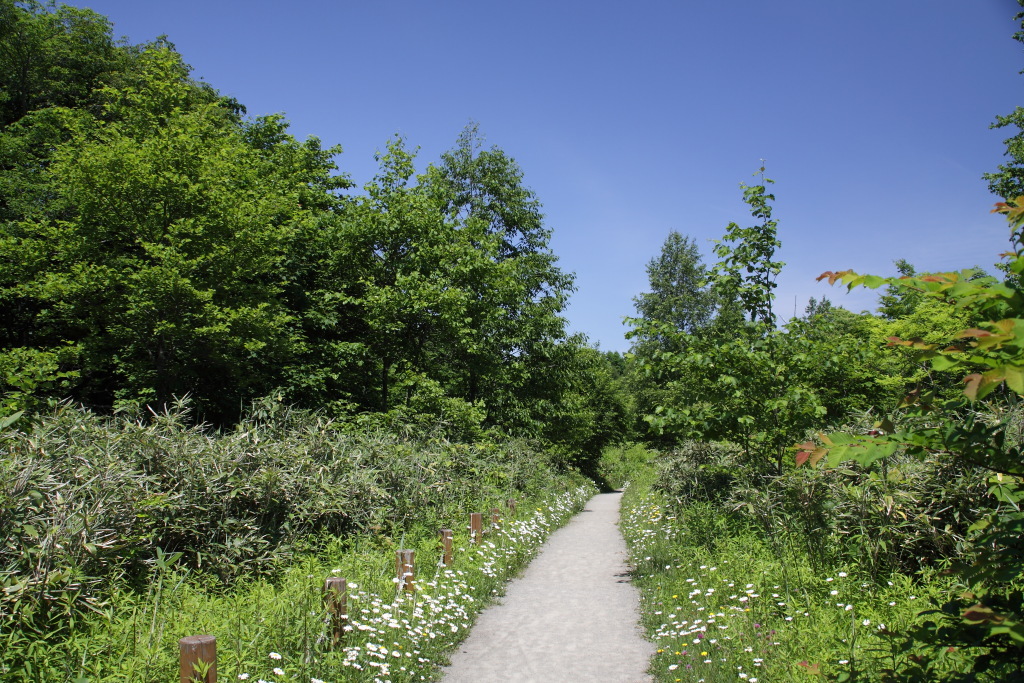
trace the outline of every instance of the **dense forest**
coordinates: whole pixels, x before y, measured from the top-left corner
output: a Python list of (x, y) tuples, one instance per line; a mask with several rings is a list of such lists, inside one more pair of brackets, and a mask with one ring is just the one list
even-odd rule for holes
[[(673, 231), (647, 266), (650, 287), (636, 297), (628, 354), (603, 352), (568, 332), (562, 315), (575, 285), (549, 246), (551, 230), (516, 161), (469, 124), (440, 158), (420, 168), (409, 140), (383, 140), (375, 179), (358, 189), (336, 163), (341, 148), (292, 137), (282, 116), (257, 116), (200, 80), (166, 38), (135, 46), (114, 38), (110, 20), (87, 9), (0, 0), (0, 384), (0, 678), (22, 681), (165, 680), (173, 672), (172, 649), (186, 625), (231, 634), (221, 675), (287, 680), (419, 680), (457, 640), (428, 643), (412, 625), (401, 647), (417, 652), (421, 668), (381, 669), (372, 623), (337, 650), (317, 629), (310, 576), (341, 569), (364, 585), (376, 612), (413, 615), (417, 606), (391, 600), (378, 552), (413, 546), (435, 554), (435, 530), (469, 509), (501, 506), (520, 526), (434, 581), (481, 603), (596, 486), (628, 486), (622, 526), (632, 547), (651, 638), (665, 643), (651, 669), (663, 681), (696, 667), (702, 680), (736, 680), (736, 662), (755, 652), (749, 680), (1024, 680), (1024, 492), (1021, 488), (1024, 378), (1024, 107), (995, 119), (1010, 132), (1005, 161), (984, 177), (1009, 224), (1010, 249), (994, 267), (926, 273), (894, 254), (894, 274), (822, 273), (833, 285), (879, 289), (878, 311), (857, 313), (812, 298), (802, 316), (782, 321), (773, 307), (780, 241), (767, 168), (742, 189), (752, 225), (729, 224), (706, 266), (692, 237)], [(701, 572), (731, 563), (747, 592), (732, 608), (692, 593)], [(723, 637), (693, 648), (715, 614)], [(841, 595), (835, 577), (859, 582), (856, 597)], [(455, 633), (473, 621), (468, 612), (450, 625)], [(771, 627), (772, 647), (751, 640)], [(775, 601), (760, 605), (757, 581)]]
[(231, 424), (252, 400), (265, 397), (339, 416), (365, 413), (433, 416), (468, 434), (487, 427), (566, 445), (566, 452), (594, 451), (608, 435), (594, 435), (591, 424), (607, 421), (606, 432), (623, 420), (625, 406), (602, 403), (612, 368), (580, 339), (567, 336), (562, 313), (574, 279), (558, 267), (541, 210), (514, 160), (497, 147), (483, 148), (475, 123), (466, 128), (443, 158), (417, 172), (413, 150), (397, 136), (378, 154), (379, 174), (357, 190), (333, 161), (341, 149), (291, 137), (281, 116), (247, 117), (245, 107), (189, 76), (190, 68), (167, 40), (129, 46), (113, 40), (109, 20), (84, 9), (3, 3), (2, 100), (0, 291), (7, 321), (0, 333), (0, 366), (5, 414), (42, 407), (48, 399), (68, 399), (97, 410), (136, 410), (188, 398), (200, 418), (214, 425)]

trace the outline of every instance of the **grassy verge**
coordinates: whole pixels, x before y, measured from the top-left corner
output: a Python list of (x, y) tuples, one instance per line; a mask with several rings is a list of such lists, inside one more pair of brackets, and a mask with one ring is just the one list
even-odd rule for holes
[[(659, 649), (650, 669), (658, 681), (805, 681), (816, 676), (825, 680), (898, 680), (892, 676), (914, 652), (906, 650), (904, 633), (920, 620), (919, 613), (941, 603), (950, 589), (949, 581), (934, 572), (910, 576), (896, 572), (873, 578), (867, 568), (854, 563), (825, 567), (810, 558), (806, 544), (788, 532), (767, 536), (747, 520), (722, 506), (704, 502), (671, 500), (654, 488), (655, 470), (649, 466), (638, 470), (623, 499), (622, 526), (636, 569), (635, 582), (642, 592), (643, 617), (646, 630)], [(941, 670), (957, 671), (965, 655), (953, 649), (940, 663)]]
[[(593, 488), (581, 486), (549, 499), (514, 518), (506, 519), (478, 545), (470, 545), (465, 530), (456, 530), (456, 553), (451, 567), (442, 567), (435, 543), (423, 537), (407, 544), (417, 550), (417, 592), (396, 591), (394, 553), (371, 539), (353, 546), (338, 542), (321, 554), (309, 556), (287, 568), (279, 581), (257, 580), (243, 583), (226, 594), (203, 585), (201, 578), (170, 568), (157, 575), (153, 589), (143, 596), (127, 591), (114, 595), (102, 614), (86, 621), (80, 634), (59, 646), (78, 676), (91, 681), (172, 680), (178, 674), (177, 640), (188, 635), (213, 634), (218, 638), (218, 675), (224, 679), (278, 682), (431, 680), (436, 677), (436, 665), (446, 662), (446, 653), (465, 637), (478, 612), (503, 590), (504, 583), (527, 563), (552, 530), (566, 522), (593, 493)], [(349, 622), (343, 639), (336, 647), (322, 600), (323, 578), (334, 575), (349, 579)], [(48, 658), (52, 666), (56, 652)]]
[[(228, 433), (210, 433), (174, 411), (144, 419), (106, 418), (62, 406), (49, 417), (0, 434), (0, 677), (5, 681), (176, 681), (178, 638), (206, 633), (217, 636), (221, 680), (312, 681), (429, 679), (445, 652), (463, 637), (477, 610), (529, 559), (551, 529), (565, 521), (595, 490), (581, 475), (557, 470), (545, 452), (518, 440), (455, 443), (435, 434), (368, 432), (270, 404)], [(331, 643), (323, 605), (323, 580), (332, 575), (350, 580), (350, 629), (338, 647)], [(518, 515), (509, 516), (477, 547), (467, 543), (468, 514), (502, 506), (511, 497), (518, 501)], [(415, 549), (419, 590), (413, 595), (398, 593), (394, 582), (396, 549)], [(452, 527), (459, 550), (451, 567), (439, 567), (437, 529)]]

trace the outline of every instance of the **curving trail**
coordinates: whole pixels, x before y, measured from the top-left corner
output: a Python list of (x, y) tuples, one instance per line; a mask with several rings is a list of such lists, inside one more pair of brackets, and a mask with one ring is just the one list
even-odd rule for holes
[(655, 647), (643, 638), (638, 622), (639, 594), (629, 582), (626, 547), (617, 526), (621, 492), (596, 495), (568, 525), (554, 533), (521, 577), (511, 582), (502, 601), (483, 612), (468, 638), (452, 656), (451, 665), (444, 669), (443, 683), (606, 683), (630, 683), (652, 681), (645, 672)]

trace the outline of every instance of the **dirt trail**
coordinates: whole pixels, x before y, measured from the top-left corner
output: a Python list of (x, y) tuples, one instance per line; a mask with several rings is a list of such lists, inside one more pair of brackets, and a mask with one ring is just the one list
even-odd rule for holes
[(569, 524), (554, 533), (521, 577), (510, 583), (504, 599), (481, 614), (470, 635), (452, 657), (452, 664), (444, 670), (443, 683), (590, 683), (634, 683), (652, 680), (645, 672), (655, 647), (643, 638), (638, 622), (638, 592), (629, 582), (626, 548), (617, 525), (621, 493), (597, 494)]

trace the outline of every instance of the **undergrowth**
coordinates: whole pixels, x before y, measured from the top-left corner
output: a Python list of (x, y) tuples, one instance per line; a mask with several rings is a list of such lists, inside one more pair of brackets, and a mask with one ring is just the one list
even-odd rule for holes
[[(473, 614), (465, 603), (481, 603), (529, 555), (550, 526), (559, 524), (582, 496), (583, 477), (555, 468), (547, 453), (521, 440), (454, 443), (439, 433), (365, 431), (269, 401), (258, 405), (234, 430), (218, 432), (193, 424), (185, 404), (156, 415), (102, 417), (63, 404), (38, 421), (17, 423), (0, 437), (0, 679), (14, 681), (168, 680), (178, 638), (207, 632), (220, 636), (221, 670), (272, 680), (312, 681), (377, 659), (364, 651), (347, 666), (322, 643), (322, 588), (325, 577), (338, 573), (361, 587), (352, 600), (367, 605), (429, 630), (435, 606), (456, 600), (455, 614)], [(466, 548), (453, 567), (435, 570), (437, 529), (450, 526), (463, 538), (468, 513), (503, 506), (509, 498), (519, 501), (520, 517), (511, 519), (481, 547)], [(395, 549), (416, 548), (425, 592), (392, 605)], [(390, 668), (393, 680), (407, 680), (408, 671), (432, 664), (456, 634), (440, 639), (436, 628), (429, 639), (401, 650), (430, 661)], [(356, 646), (368, 632), (359, 631), (345, 645)], [(391, 651), (395, 639), (377, 644)], [(267, 677), (277, 668), (288, 677)], [(459, 633), (471, 617), (458, 621)]]
[[(719, 466), (732, 453), (727, 446), (708, 470), (690, 469), (697, 479), (684, 488), (675, 488), (683, 470), (678, 456), (661, 458), (660, 469), (653, 462), (637, 469), (623, 499), (622, 527), (635, 567), (635, 584), (641, 589), (644, 626), (658, 648), (650, 669), (658, 681), (803, 681), (813, 677), (837, 681), (868, 680), (907, 680), (902, 674), (914, 668), (918, 652), (911, 633), (958, 588), (942, 571), (942, 562), (925, 560), (915, 573), (901, 570), (901, 548), (886, 549), (887, 557), (873, 557), (864, 551), (871, 546), (859, 534), (877, 538), (877, 533), (849, 523), (841, 503), (827, 495), (821, 519), (839, 518), (808, 543), (807, 527), (786, 516), (785, 505), (770, 495), (771, 483), (765, 482), (761, 501), (753, 499), (747, 487), (727, 476), (728, 468)], [(928, 675), (936, 680), (966, 669), (976, 654), (955, 647), (932, 653)], [(924, 535), (919, 523), (900, 530), (911, 542)], [(849, 475), (842, 485), (857, 486)]]

